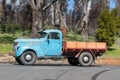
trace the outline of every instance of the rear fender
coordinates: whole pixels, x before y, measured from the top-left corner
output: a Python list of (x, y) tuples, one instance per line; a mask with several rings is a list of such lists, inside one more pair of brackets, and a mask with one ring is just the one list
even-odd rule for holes
[(91, 51), (81, 51), (74, 56), (77, 58), (84, 52), (90, 52), (88, 53), (92, 54), (93, 58), (95, 59), (96, 58), (95, 54)]

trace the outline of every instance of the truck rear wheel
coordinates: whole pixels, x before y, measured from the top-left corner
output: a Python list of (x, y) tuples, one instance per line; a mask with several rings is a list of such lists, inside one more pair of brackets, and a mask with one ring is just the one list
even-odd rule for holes
[(94, 60), (92, 54), (88, 52), (85, 52), (81, 53), (81, 54), (78, 59), (80, 64), (80, 65), (84, 66), (88, 67), (86, 66), (91, 66)]
[(80, 63), (79, 62), (77, 58), (69, 57), (68, 58), (69, 65), (70, 64), (74, 66), (76, 66)]
[(22, 64), (23, 65), (31, 65), (35, 63), (37, 58), (36, 54), (32, 51), (27, 51), (23, 53), (20, 57), (20, 61)]

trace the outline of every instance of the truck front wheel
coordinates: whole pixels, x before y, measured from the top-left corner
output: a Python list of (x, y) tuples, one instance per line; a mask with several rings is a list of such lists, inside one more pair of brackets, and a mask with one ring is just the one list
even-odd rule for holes
[(69, 65), (70, 64), (74, 66), (76, 66), (80, 63), (79, 62), (77, 58), (69, 57), (68, 58)]
[(35, 63), (37, 58), (36, 54), (32, 51), (27, 51), (23, 53), (20, 57), (20, 61), (22, 64), (23, 65), (31, 65)]
[(92, 54), (88, 52), (85, 52), (81, 53), (81, 54), (78, 59), (80, 64), (80, 65), (85, 66), (86, 66), (86, 67), (91, 65), (92, 64), (94, 60)]
[(22, 64), (19, 57), (16, 57), (15, 59), (17, 63), (21, 65)]

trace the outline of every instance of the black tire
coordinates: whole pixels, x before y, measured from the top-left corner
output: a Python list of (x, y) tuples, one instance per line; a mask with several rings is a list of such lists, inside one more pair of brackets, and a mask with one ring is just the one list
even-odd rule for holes
[(85, 52), (81, 53), (81, 54), (78, 59), (79, 62), (81, 66), (85, 66), (86, 67), (91, 66), (94, 61), (92, 54), (88, 52)]
[(22, 64), (23, 65), (31, 65), (35, 63), (37, 58), (36, 54), (32, 51), (27, 51), (23, 53), (20, 57), (20, 61)]
[(77, 58), (69, 57), (68, 58), (69, 65), (70, 64), (74, 66), (76, 66), (80, 63), (79, 62)]
[(16, 59), (15, 57), (15, 59), (18, 64), (22, 65), (21, 61), (20, 60), (18, 56)]

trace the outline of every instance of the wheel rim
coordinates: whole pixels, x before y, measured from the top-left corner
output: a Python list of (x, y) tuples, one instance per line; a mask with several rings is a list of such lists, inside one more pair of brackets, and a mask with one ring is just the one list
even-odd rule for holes
[(29, 62), (30, 61), (32, 60), (32, 55), (28, 54), (26, 54), (25, 59), (25, 60)]
[(83, 59), (84, 62), (87, 63), (89, 62), (89, 57), (88, 56), (84, 56)]

